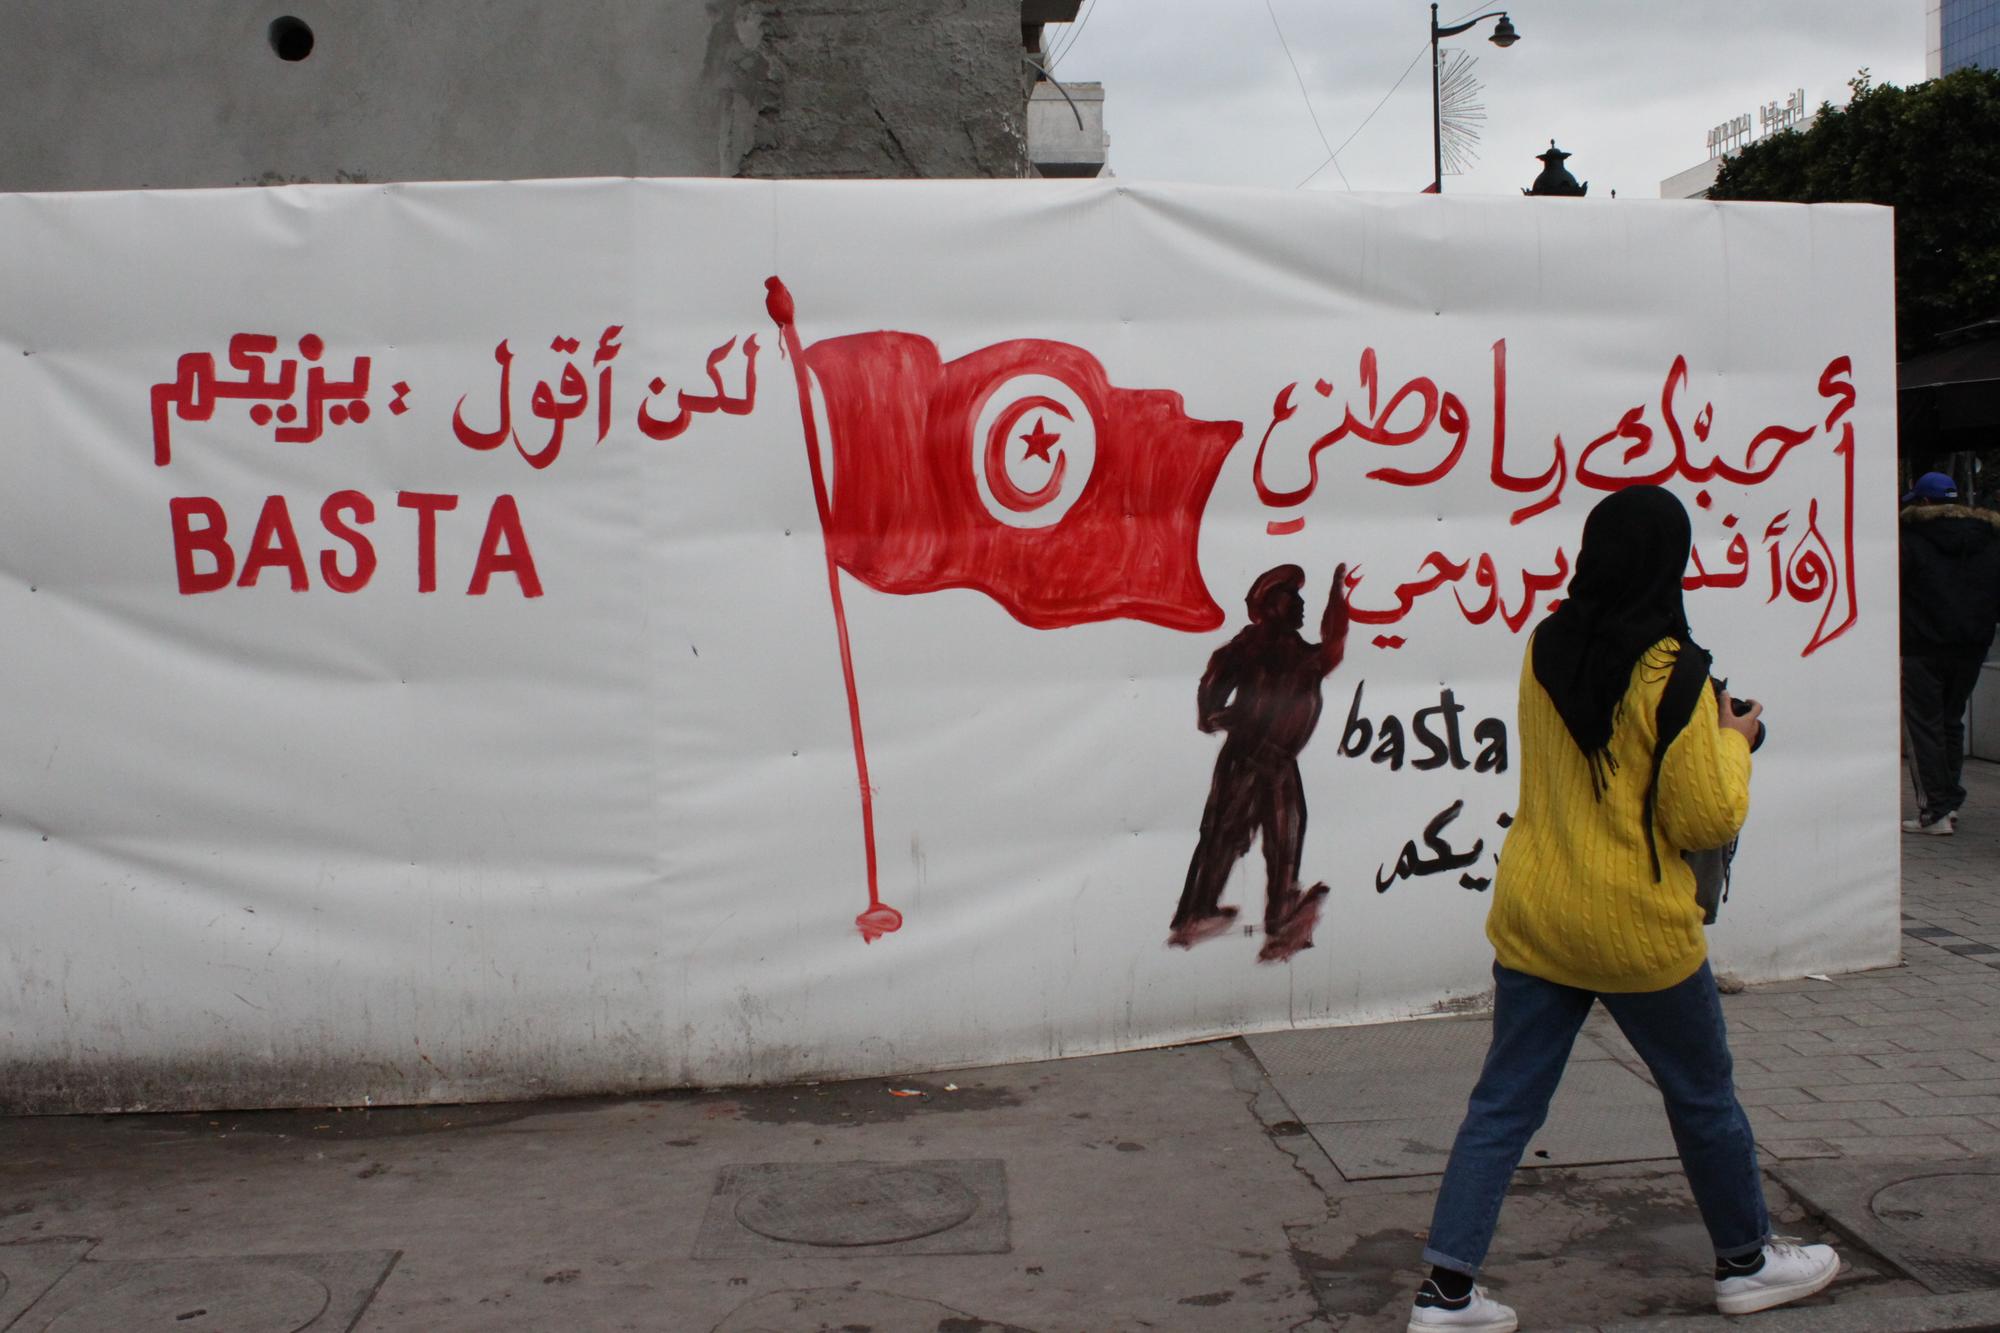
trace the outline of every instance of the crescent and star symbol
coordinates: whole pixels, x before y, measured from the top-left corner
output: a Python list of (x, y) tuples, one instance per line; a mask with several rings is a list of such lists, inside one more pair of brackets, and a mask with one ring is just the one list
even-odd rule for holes
[[(1074, 420), (1065, 405), (1045, 395), (1030, 395), (1013, 402), (993, 423), (986, 438), (983, 469), (987, 487), (995, 502), (1013, 513), (1029, 514), (1052, 502), (1060, 493), (1068, 470), (1068, 451), (1054, 452), (1063, 435), (1048, 429), (1047, 421), (1050, 414), (1065, 421)], [(1005, 461), (1006, 445), (1016, 438), (1027, 447), (1021, 461), (1033, 458), (1053, 465), (1049, 476), (1041, 486), (1027, 491), (1009, 477)], [(1015, 437), (1015, 428), (1031, 413), (1037, 413), (1032, 430)]]
[(1027, 447), (1023, 459), (1032, 458), (1045, 462), (1050, 462), (1050, 449), (1062, 439), (1061, 435), (1047, 431), (1044, 417), (1037, 416), (1033, 430), (1019, 437)]

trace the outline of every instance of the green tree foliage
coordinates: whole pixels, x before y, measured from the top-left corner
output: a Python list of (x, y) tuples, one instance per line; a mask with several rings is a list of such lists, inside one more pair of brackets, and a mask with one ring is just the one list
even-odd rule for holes
[(1923, 349), (1949, 329), (2000, 314), (2000, 71), (1968, 68), (1908, 88), (1872, 85), (1865, 68), (1850, 84), (1854, 96), (1844, 109), (1825, 104), (1809, 129), (1782, 132), (1752, 144), (1723, 163), (1710, 195), (1712, 199), (1878, 203), (1896, 208), (1895, 260), (1900, 347), (1905, 354)]

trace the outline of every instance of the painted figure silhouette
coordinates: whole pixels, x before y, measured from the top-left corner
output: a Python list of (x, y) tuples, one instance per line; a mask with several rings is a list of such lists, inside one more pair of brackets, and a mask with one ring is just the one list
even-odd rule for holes
[(1251, 623), (1211, 656), (1196, 695), (1200, 730), (1226, 735), (1214, 772), (1195, 850), (1167, 943), (1184, 949), (1230, 929), (1238, 910), (1218, 903), (1235, 862), (1261, 837), (1266, 869), (1265, 941), (1258, 960), (1280, 962), (1308, 946), (1327, 887), (1320, 883), (1303, 892), (1297, 884), (1307, 813), (1297, 758), (1312, 735), (1322, 711), (1321, 683), (1343, 659), (1349, 617), (1344, 595), (1346, 564), (1338, 566), (1320, 624), (1321, 643), (1308, 642), (1299, 632), (1304, 620), (1303, 569), (1289, 563), (1263, 573), (1245, 596)]

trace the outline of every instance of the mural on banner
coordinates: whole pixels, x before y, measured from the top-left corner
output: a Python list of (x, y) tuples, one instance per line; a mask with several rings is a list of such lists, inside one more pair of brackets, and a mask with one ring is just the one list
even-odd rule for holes
[(1263, 573), (1245, 595), (1251, 623), (1210, 657), (1197, 694), (1198, 724), (1203, 733), (1224, 732), (1183, 894), (1173, 917), (1168, 943), (1184, 949), (1229, 930), (1239, 911), (1219, 901), (1234, 864), (1260, 839), (1266, 866), (1265, 942), (1257, 955), (1261, 962), (1282, 961), (1309, 947), (1329, 885), (1321, 881), (1302, 891), (1298, 881), (1308, 813), (1298, 758), (1316, 728), (1322, 709), (1321, 683), (1343, 661), (1349, 620), (1344, 594), (1346, 565), (1336, 567), (1320, 624), (1321, 642), (1309, 643), (1298, 632), (1304, 623), (1304, 569), (1287, 563)]
[[(1715, 509), (1714, 482), (1749, 488), (1767, 484), (1794, 451), (1816, 443), (1837, 461), (1839, 494), (1807, 497), (1802, 521), (1795, 498), (1747, 526), (1735, 511), (1714, 516), (1727, 536), (1719, 551), (1693, 548), (1686, 589), (1762, 589), (1766, 605), (1784, 599), (1819, 612), (1798, 654), (1808, 658), (1855, 627), (1860, 611), (1856, 587), (1854, 386), (1851, 356), (1830, 358), (1812, 385), (1825, 413), (1818, 421), (1761, 424), (1731, 440), (1716, 434), (1714, 404), (1686, 405), (1691, 368), (1685, 355), (1672, 357), (1656, 402), (1634, 404), (1576, 452), (1556, 433), (1537, 472), (1522, 468), (1508, 441), (1508, 345), (1504, 337), (1491, 344), (1491, 415), (1482, 432), (1467, 399), (1427, 375), (1415, 375), (1389, 389), (1375, 348), (1361, 351), (1351, 396), (1321, 377), (1311, 387), (1319, 403), (1303, 408), (1298, 380), (1278, 391), (1254, 461), (1252, 480), (1259, 499), (1273, 511), (1297, 510), (1319, 489), (1321, 453), (1341, 443), (1416, 456), (1366, 469), (1366, 481), (1401, 488), (1437, 486), (1462, 466), (1476, 432), (1487, 435), (1484, 480), (1510, 504), (1509, 526), (1516, 527), (1563, 504), (1572, 481), (1588, 495), (1640, 484), (1692, 486), (1694, 509), (1708, 515)], [(1391, 652), (1407, 646), (1405, 634), (1387, 632), (1447, 588), (1458, 616), (1474, 627), (1496, 623), (1517, 636), (1558, 603), (1572, 568), (1566, 547), (1558, 542), (1543, 561), (1505, 571), (1492, 553), (1433, 549), (1378, 592), (1364, 562), (1348, 574), (1348, 615), (1354, 624), (1381, 628), (1370, 645)], [(1506, 723), (1492, 716), (1471, 725), (1472, 754), (1463, 743), (1460, 704), (1449, 686), (1440, 686), (1438, 705), (1414, 712), (1407, 728), (1393, 713), (1375, 721), (1364, 708), (1364, 680), (1357, 682), (1339, 748), (1342, 755), (1401, 770), (1411, 740), (1423, 747), (1410, 767), (1501, 774), (1508, 768)], [(1379, 894), (1413, 878), (1452, 874), (1469, 891), (1488, 889), (1510, 811), (1497, 811), (1487, 836), (1449, 832), (1467, 809), (1462, 797), (1439, 811), (1374, 874)], [(1303, 459), (1304, 483), (1287, 490), (1268, 477), (1274, 441)], [(1295, 514), (1267, 521), (1266, 533), (1283, 538), (1304, 530), (1305, 517)], [(1753, 559), (1750, 532), (1761, 546), (1761, 560)]]
[(1582, 519), (1603, 495), (1642, 481), (1671, 489), (1692, 518), (1687, 608), (1723, 670), (1793, 719), (1764, 750), (1732, 907), (1712, 934), (1718, 966), (1753, 981), (1880, 965), (1895, 958), (1893, 487), (1893, 219), (1870, 207), (1372, 197), (1116, 183), (614, 180), (1, 195), (0, 436), (17, 476), (0, 529), (0, 596), (16, 629), (0, 804), (0, 939), (33, 941), (0, 994), (15, 1105), (39, 1109), (456, 1100), (858, 1077), (1121, 1050), (1287, 1027), (1394, 1020), (1460, 1007), (1490, 984), (1483, 918), (1518, 797), (1517, 671), (1529, 637), (1572, 580)]
[[(1183, 633), (1212, 633), (1226, 620), (1199, 570), (1203, 512), (1243, 423), (1194, 419), (1175, 391), (1113, 386), (1095, 355), (1068, 342), (1003, 340), (947, 361), (923, 334), (877, 330), (804, 341), (791, 291), (774, 275), (764, 293), (799, 403), (846, 694), (866, 863), (867, 903), (854, 922), (867, 942), (900, 929), (903, 915), (882, 898), (865, 735), (840, 574), (894, 596), (973, 588), (1038, 631), (1124, 618)], [(1302, 533), (1325, 451), (1341, 444), (1390, 452), (1362, 478), (1399, 489), (1435, 486), (1456, 472), (1483, 435), (1485, 482), (1506, 497), (1511, 527), (1561, 506), (1572, 483), (1588, 491), (1682, 482), (1707, 513), (1716, 481), (1747, 489), (1767, 483), (1794, 452), (1817, 442), (1838, 460), (1842, 491), (1754, 516), (1721, 513), (1722, 549), (1693, 552), (1686, 588), (1753, 589), (1819, 610), (1800, 655), (1810, 656), (1856, 624), (1853, 369), (1849, 355), (1831, 358), (1816, 380), (1820, 419), (1763, 424), (1728, 441), (1717, 434), (1714, 403), (1690, 404), (1688, 358), (1672, 357), (1655, 402), (1634, 404), (1577, 450), (1560, 434), (1524, 469), (1508, 439), (1508, 341), (1490, 344), (1490, 417), (1482, 424), (1465, 394), (1418, 373), (1391, 387), (1375, 347), (1363, 348), (1349, 393), (1324, 377), (1278, 390), (1250, 472), (1270, 537)], [(1308, 806), (1297, 762), (1322, 713), (1321, 683), (1343, 660), (1350, 623), (1378, 629), (1371, 646), (1393, 652), (1409, 641), (1391, 630), (1446, 590), (1462, 620), (1519, 634), (1556, 602), (1572, 567), (1560, 542), (1542, 560), (1509, 570), (1490, 552), (1432, 549), (1411, 569), (1378, 574), (1364, 560), (1335, 569), (1316, 644), (1302, 638), (1304, 569), (1285, 563), (1260, 576), (1246, 595), (1250, 624), (1212, 654), (1197, 691), (1197, 725), (1224, 737), (1167, 944), (1184, 949), (1232, 929), (1239, 909), (1219, 902), (1235, 864), (1261, 839), (1266, 875), (1261, 962), (1285, 961), (1311, 945), (1328, 884), (1299, 884)], [(220, 499), (186, 494), (168, 502), (176, 580), (183, 596), (254, 587), (267, 575), (296, 591), (360, 592), (379, 572), (370, 526), (388, 506), (414, 514), (417, 591), (437, 591), (438, 546), (461, 495), (402, 490), (387, 498), (338, 488), (317, 509), (329, 544), (310, 562), (286, 497), (269, 495), (240, 540)], [(224, 402), (241, 402), (277, 444), (303, 445), (371, 420), (376, 357), (363, 354), (331, 373), (324, 339), (308, 332), (282, 357), (275, 334), (234, 334), (219, 366), (214, 352), (186, 352), (150, 396), (154, 464), (175, 461), (174, 424), (209, 422)], [(460, 393), (449, 418), (455, 441), (474, 452), (510, 448), (535, 472), (556, 463), (577, 422), (602, 445), (614, 427), (624, 326), (611, 324), (590, 345), (563, 334), (549, 344), (566, 362), (532, 387), (517, 417), (511, 343), (496, 345), (497, 389), (483, 409)], [(1370, 714), (1357, 680), (1337, 751), (1390, 769), (1507, 772), (1507, 725), (1495, 716), (1471, 722), (1450, 686), (1408, 719)], [(758, 406), (758, 337), (732, 336), (702, 357), (702, 392), (651, 375), (629, 419), (647, 440), (676, 440), (705, 415), (747, 416)], [(1378, 894), (1412, 878), (1455, 873), (1462, 888), (1485, 890), (1499, 838), (1451, 832), (1466, 810), (1463, 797), (1440, 810), (1373, 877)], [(474, 550), (468, 597), (508, 585), (528, 599), (545, 592), (516, 496), (492, 496), (478, 535), (452, 530)], [(1274, 484), (1274, 456), (1288, 451), (1304, 470), (1302, 485)], [(395, 378), (382, 409), (403, 416), (416, 391)]]
[[(794, 367), (844, 674), (860, 794), (870, 902), (855, 924), (869, 942), (902, 926), (901, 912), (881, 901), (871, 785), (839, 574), (843, 569), (882, 593), (907, 594), (968, 587), (987, 594), (1025, 625), (1045, 630), (1126, 617), (1188, 632), (1214, 629), (1224, 619), (1201, 577), (1197, 557), (1200, 518), (1226, 454), (1243, 433), (1240, 422), (1201, 422), (1188, 417), (1176, 392), (1112, 387), (1095, 356), (1069, 344), (1029, 339), (995, 344), (945, 364), (931, 339), (909, 333), (873, 332), (802, 344), (791, 293), (776, 276), (767, 281), (767, 307)], [(830, 448), (823, 451), (813, 399), (815, 383), (823, 396)]]
[[(276, 444), (312, 444), (331, 427), (365, 424), (370, 418), (372, 356), (355, 356), (347, 380), (330, 380), (319, 362), (327, 350), (320, 335), (309, 333), (296, 340), (297, 356), (274, 357), (280, 343), (274, 335), (244, 332), (230, 337), (225, 358), (234, 376), (219, 371), (214, 352), (187, 352), (178, 357), (174, 379), (152, 385), (150, 396), (154, 464), (163, 468), (173, 463), (173, 422), (209, 423), (224, 401), (248, 401), (247, 418), (258, 427), (272, 426)], [(311, 588), (311, 573), (287, 499), (276, 494), (263, 501), (249, 539), (239, 547), (230, 540), (230, 517), (220, 501), (210, 496), (177, 496), (169, 503), (177, 582), (183, 595), (257, 586), (267, 569), (281, 572), (295, 592)], [(622, 325), (604, 328), (590, 359), (597, 372), (594, 388), (573, 359), (583, 346), (579, 339), (558, 335), (549, 348), (567, 358), (555, 384), (537, 380), (530, 397), (529, 414), (547, 425), (548, 436), (531, 447), (523, 442), (513, 416), (512, 369), (515, 356), (505, 339), (492, 355), (500, 370), (494, 427), (482, 430), (466, 419), (467, 394), (459, 397), (450, 419), (455, 439), (470, 450), (490, 452), (510, 443), (531, 469), (545, 470), (561, 455), (567, 425), (588, 413), (594, 393), (598, 444), (610, 434), (613, 421), (613, 363), (621, 350)], [(757, 342), (753, 335), (743, 339), (743, 387), (739, 394), (726, 391), (721, 368), (738, 346), (734, 338), (707, 354), (706, 371), (713, 394), (676, 393), (676, 413), (662, 419), (651, 404), (668, 386), (656, 375), (636, 410), (635, 425), (650, 440), (667, 440), (682, 434), (699, 414), (747, 415), (755, 407)], [(317, 564), (323, 584), (337, 593), (359, 593), (378, 572), (377, 548), (364, 529), (377, 520), (377, 501), (358, 490), (341, 489), (326, 496), (318, 515), (326, 535), (346, 548), (321, 550)], [(503, 493), (491, 500), (466, 595), (486, 596), (496, 575), (511, 574), (522, 597), (541, 597), (543, 588), (515, 496)], [(398, 491), (393, 503), (417, 516), (417, 592), (437, 592), (439, 517), (460, 507), (457, 493)], [(385, 407), (394, 417), (409, 412), (414, 389), (399, 378)]]
[[(1850, 355), (1831, 358), (1818, 377), (1816, 391), (1828, 406), (1822, 422), (1764, 424), (1737, 456), (1712, 438), (1715, 408), (1707, 401), (1685, 422), (1690, 366), (1684, 354), (1672, 358), (1656, 404), (1636, 403), (1572, 457), (1562, 435), (1555, 435), (1547, 466), (1537, 474), (1517, 473), (1509, 462), (1507, 342), (1503, 337), (1491, 346), (1491, 412), (1487, 480), (1502, 493), (1535, 497), (1509, 513), (1514, 526), (1561, 504), (1569, 481), (1602, 492), (1639, 484), (1703, 486), (1718, 479), (1748, 488), (1766, 483), (1794, 450), (1818, 438), (1841, 460), (1844, 483), (1834, 541), (1822, 527), (1820, 498), (1810, 498), (1802, 527), (1792, 505), (1778, 511), (1760, 529), (1769, 573), (1767, 603), (1783, 596), (1822, 609), (1801, 655), (1806, 657), (1847, 632), (1858, 618), (1854, 540), (1854, 433), (1847, 417), (1857, 398)], [(1461, 464), (1476, 426), (1463, 396), (1416, 374), (1384, 397), (1379, 357), (1371, 346), (1361, 352), (1355, 384), (1366, 405), (1342, 404), (1338, 421), (1305, 445), (1306, 483), (1281, 491), (1267, 480), (1267, 453), (1277, 432), (1301, 414), (1296, 380), (1279, 391), (1255, 459), (1254, 484), (1261, 502), (1275, 510), (1299, 506), (1312, 496), (1319, 482), (1319, 454), (1346, 440), (1393, 449), (1447, 445), (1440, 458), (1408, 467), (1382, 466), (1366, 471), (1367, 480), (1403, 488), (1440, 483)], [(1350, 613), (1356, 623), (1383, 626), (1399, 623), (1420, 599), (1448, 587), (1466, 622), (1481, 626), (1496, 616), (1517, 635), (1535, 615), (1541, 595), (1561, 590), (1570, 574), (1569, 556), (1559, 544), (1544, 567), (1516, 572), (1519, 596), (1509, 605), (1499, 564), (1490, 553), (1429, 552), (1413, 575), (1394, 584), (1392, 605), (1356, 597)], [(1739, 515), (1721, 518), (1732, 535), (1720, 559), (1694, 552), (1687, 588), (1747, 586), (1753, 562)], [(1313, 391), (1328, 404), (1308, 417), (1332, 421), (1335, 386), (1322, 377)], [(1268, 522), (1273, 535), (1293, 534), (1305, 526), (1303, 516)], [(1380, 634), (1373, 646), (1394, 650), (1406, 642), (1398, 635)], [(1704, 488), (1694, 498), (1703, 511), (1713, 507), (1713, 496)], [(1462, 587), (1469, 573), (1476, 593), (1469, 602)]]

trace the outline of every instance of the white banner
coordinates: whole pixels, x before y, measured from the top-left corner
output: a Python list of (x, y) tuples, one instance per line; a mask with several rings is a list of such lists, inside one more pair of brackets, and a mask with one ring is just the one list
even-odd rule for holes
[[(1718, 967), (1752, 980), (1889, 963), (1898, 956), (1891, 215), (1874, 208), (1361, 196), (1102, 184), (578, 181), (0, 197), (0, 563), (9, 704), (0, 713), (0, 1089), (13, 1109), (425, 1101), (856, 1075), (1104, 1051), (1273, 1027), (1387, 1019), (1464, 1005), (1487, 988), (1486, 893), (1516, 790), (1513, 705), (1524, 637), (1563, 589), (1588, 507), (1634, 480), (1671, 486), (1695, 518), (1688, 613), (1733, 689), (1770, 707), (1731, 899), (1711, 935)], [(1235, 642), (1260, 575), (1290, 564), (1304, 621)], [(1341, 563), (1355, 620), (1345, 659), (1327, 675), (1317, 623)], [(1173, 929), (1185, 894), (1239, 912), (1225, 931)]]

